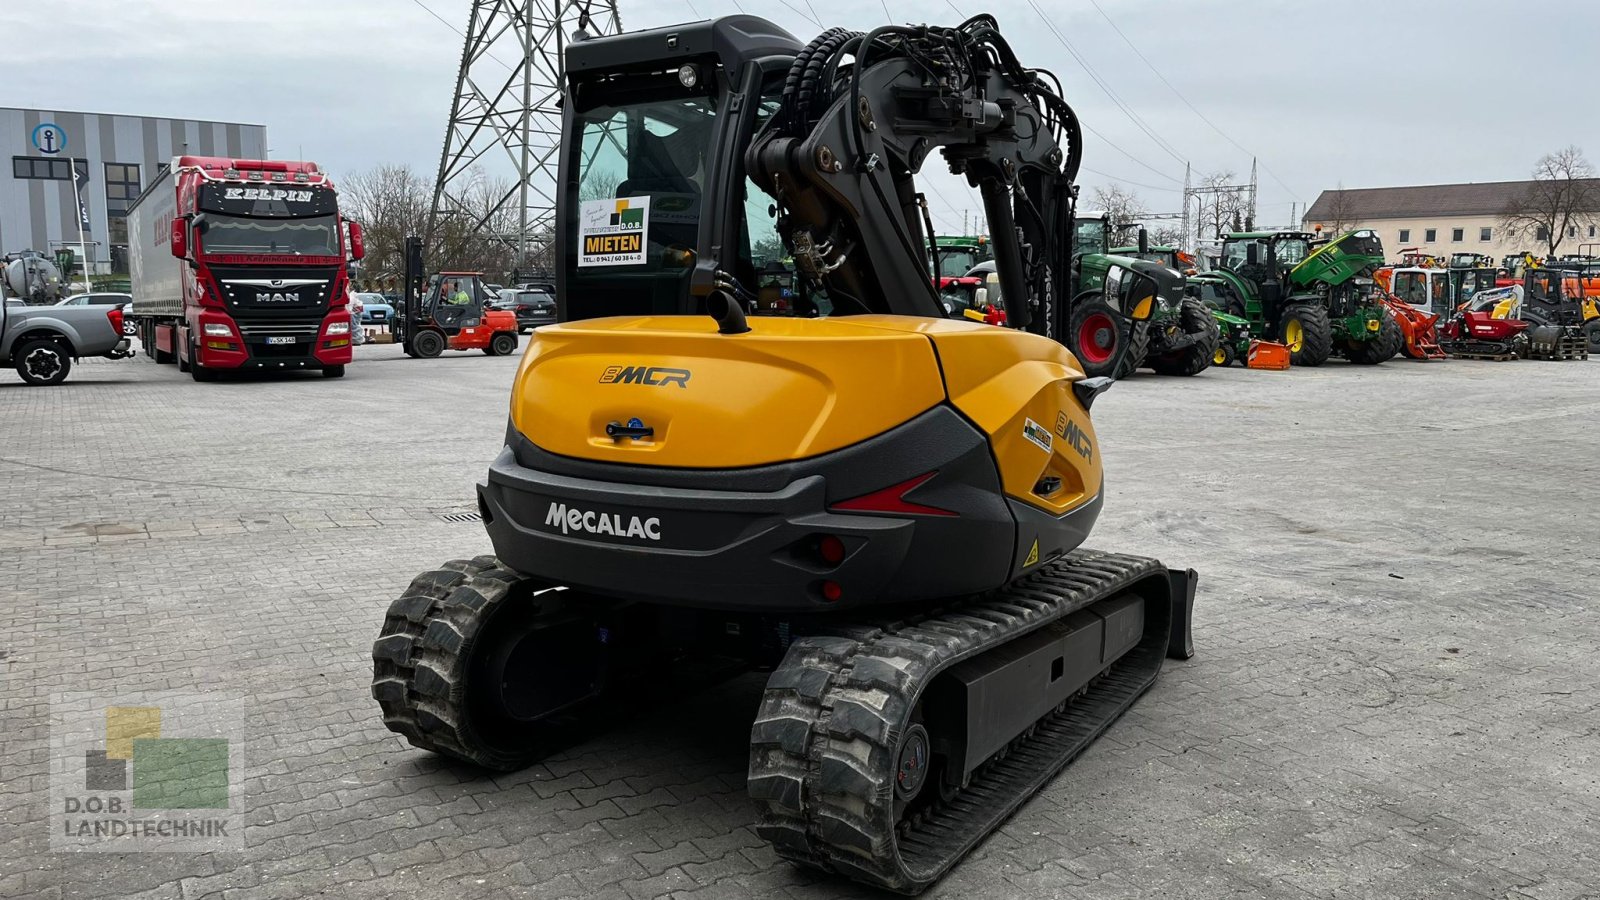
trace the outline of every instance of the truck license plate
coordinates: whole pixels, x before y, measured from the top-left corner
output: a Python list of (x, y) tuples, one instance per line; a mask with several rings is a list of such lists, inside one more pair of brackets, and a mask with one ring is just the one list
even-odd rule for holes
[(269, 336), (265, 339), (267, 344), (294, 344), (296, 340), (295, 336)]

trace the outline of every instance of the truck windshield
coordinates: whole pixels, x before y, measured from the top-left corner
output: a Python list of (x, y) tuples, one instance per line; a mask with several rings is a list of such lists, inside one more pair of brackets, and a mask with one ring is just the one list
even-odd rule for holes
[(320, 256), (341, 256), (338, 236), (337, 217), (332, 215), (293, 219), (260, 219), (236, 217), (215, 213), (206, 213), (202, 242), (204, 251), (213, 254), (270, 254)]

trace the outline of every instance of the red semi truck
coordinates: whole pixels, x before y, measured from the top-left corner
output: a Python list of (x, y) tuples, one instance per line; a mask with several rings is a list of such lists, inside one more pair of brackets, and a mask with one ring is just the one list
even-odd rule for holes
[(224, 370), (319, 370), (327, 377), (341, 377), (352, 358), (351, 319), (347, 307), (348, 259), (361, 259), (363, 252), (360, 225), (340, 218), (335, 187), (314, 163), (180, 156), (146, 189), (128, 212), (134, 331), (152, 360), (177, 364), (197, 381), (211, 380)]

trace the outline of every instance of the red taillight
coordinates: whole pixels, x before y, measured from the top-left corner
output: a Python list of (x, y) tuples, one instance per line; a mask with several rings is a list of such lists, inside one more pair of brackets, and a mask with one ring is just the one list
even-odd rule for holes
[(820, 591), (824, 599), (829, 602), (835, 602), (839, 600), (842, 595), (842, 588), (838, 583), (830, 580), (821, 582)]
[(821, 538), (818, 544), (818, 555), (825, 564), (836, 566), (844, 560), (846, 553), (846, 548), (842, 540), (835, 536), (828, 535)]
[(107, 311), (107, 315), (110, 322), (115, 333), (119, 335), (123, 334), (124, 318), (121, 308), (117, 307), (112, 307)]
[(955, 512), (906, 500), (905, 495), (936, 476), (936, 470), (881, 490), (832, 504), (831, 509), (840, 511), (947, 516), (957, 516)]

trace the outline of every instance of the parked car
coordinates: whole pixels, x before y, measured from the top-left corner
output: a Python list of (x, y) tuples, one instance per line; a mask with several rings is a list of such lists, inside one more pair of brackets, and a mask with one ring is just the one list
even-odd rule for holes
[(121, 310), (123, 317), (123, 322), (122, 331), (123, 335), (131, 338), (137, 336), (138, 328), (137, 321), (133, 318), (134, 310), (134, 304), (130, 302), (122, 306)]
[(362, 304), (361, 323), (366, 324), (387, 325), (393, 320), (395, 311), (393, 306), (383, 293), (353, 293), (352, 297), (359, 300)]
[(29, 385), (55, 385), (65, 380), (75, 359), (94, 356), (121, 359), (132, 355), (129, 338), (122, 334), (123, 314), (119, 306), (82, 304), (47, 307), (14, 305), (9, 302), (0, 307), (0, 365), (12, 365)]
[(72, 295), (57, 302), (54, 306), (115, 306), (119, 308), (123, 308), (132, 301), (131, 294), (114, 292), (92, 292)]
[(495, 307), (512, 311), (516, 316), (519, 333), (541, 326), (556, 323), (556, 304), (553, 292), (535, 290), (525, 291), (503, 291), (500, 299), (494, 302)]

